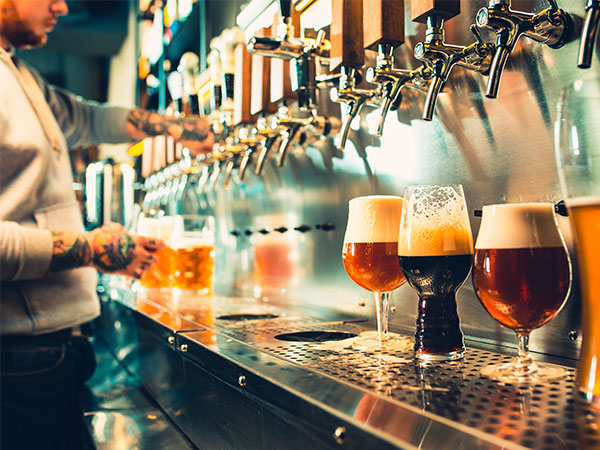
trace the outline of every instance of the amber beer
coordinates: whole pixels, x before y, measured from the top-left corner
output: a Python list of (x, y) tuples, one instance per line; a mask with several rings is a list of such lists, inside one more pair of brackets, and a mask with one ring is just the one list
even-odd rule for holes
[[(139, 281), (141, 286), (147, 289), (171, 289), (173, 282), (173, 273), (174, 251), (171, 247), (167, 246), (156, 253), (157, 261), (142, 277)], [(173, 226), (172, 218), (168, 216), (159, 218), (153, 217), (140, 217), (137, 226), (137, 233), (141, 235), (159, 238), (168, 243)]]
[(585, 197), (568, 200), (569, 216), (574, 228), (577, 244), (577, 252), (581, 278), (581, 285), (583, 305), (582, 318), (582, 344), (578, 364), (576, 384), (580, 397), (592, 405), (600, 406), (600, 263), (600, 197)]
[(390, 293), (404, 283), (405, 279), (401, 272), (397, 258), (398, 233), (403, 202), (401, 197), (395, 196), (365, 196), (351, 199), (349, 203), (349, 212), (342, 253), (344, 268), (351, 279), (360, 286), (372, 292), (375, 300), (377, 319), (378, 337), (381, 343), (388, 339), (388, 309)]
[(200, 241), (187, 241), (186, 243), (175, 250), (173, 273), (173, 283), (174, 287), (184, 291), (194, 291), (208, 293), (212, 291), (214, 262), (214, 246), (206, 244)]
[(460, 359), (465, 351), (463, 335), (457, 310), (456, 292), (467, 278), (471, 270), (473, 249), (473, 240), (461, 186), (418, 186), (407, 189), (401, 225), (398, 252), (400, 265), (408, 283), (417, 293), (419, 298), (415, 337), (415, 355), (420, 359), (427, 361), (438, 361)]

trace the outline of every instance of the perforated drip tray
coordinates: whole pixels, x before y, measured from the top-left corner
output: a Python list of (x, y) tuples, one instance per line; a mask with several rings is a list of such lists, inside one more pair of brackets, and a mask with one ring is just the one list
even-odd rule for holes
[(276, 339), (282, 341), (299, 342), (327, 342), (338, 341), (353, 338), (357, 336), (356, 334), (345, 332), (320, 331), (315, 331), (298, 332), (279, 334), (273, 337)]
[(217, 317), (217, 320), (236, 321), (258, 320), (269, 319), (273, 319), (279, 317), (278, 315), (266, 313), (262, 314), (256, 313), (241, 313), (239, 314), (230, 314)]
[(394, 401), (402, 402), (525, 447), (544, 450), (600, 448), (600, 417), (581, 411), (573, 396), (574, 370), (569, 367), (566, 377), (557, 381), (527, 386), (504, 385), (480, 376), (481, 367), (510, 360), (510, 356), (468, 347), (465, 358), (459, 361), (421, 366), (415, 362), (410, 346), (388, 350), (364, 350), (344, 346), (345, 342), (352, 343), (352, 339), (337, 341), (324, 340), (302, 341), (293, 338), (282, 340), (282, 336), (316, 336), (337, 335), (341, 338), (359, 334), (364, 328), (357, 324), (328, 324), (325, 330), (317, 324), (302, 326), (292, 329), (263, 329), (262, 333), (268, 332), (272, 339), (263, 339), (264, 344), (259, 344), (261, 350), (279, 358)]

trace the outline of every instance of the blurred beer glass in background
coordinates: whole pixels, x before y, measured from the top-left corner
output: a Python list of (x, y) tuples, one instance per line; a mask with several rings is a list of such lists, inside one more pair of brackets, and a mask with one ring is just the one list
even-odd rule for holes
[(569, 211), (569, 215), (575, 236), (582, 295), (582, 344), (577, 368), (576, 387), (579, 399), (592, 405), (600, 406), (600, 76), (592, 71), (562, 90), (555, 127), (555, 150), (561, 187)]
[(473, 269), (473, 283), (476, 295), (489, 314), (501, 324), (516, 332), (518, 340), (518, 355), (508, 363), (486, 366), (481, 371), (484, 376), (506, 383), (535, 383), (547, 381), (565, 376), (567, 372), (561, 367), (534, 362), (528, 350), (528, 344), (530, 333), (554, 318), (563, 306), (569, 294), (571, 283), (571, 267), (567, 249), (555, 218), (554, 203), (523, 203), (484, 206), (481, 225), (475, 246), (475, 253)]
[[(388, 323), (389, 299), (392, 291), (402, 285), (406, 281), (400, 269), (397, 256), (398, 238), (398, 233), (403, 202), (401, 197), (395, 196), (365, 196), (351, 199), (349, 203), (348, 221), (345, 233), (342, 255), (345, 269), (350, 278), (358, 285), (373, 293), (376, 309), (377, 335), (379, 346), (389, 342)], [(371, 346), (366, 342), (362, 343), (358, 339), (354, 346)]]
[(164, 249), (160, 250), (156, 253), (157, 261), (155, 265), (144, 274), (139, 283), (142, 288), (151, 289), (169, 290), (173, 284), (173, 264), (174, 252), (172, 248), (168, 245), (173, 231), (174, 223), (174, 218), (171, 216), (150, 217), (140, 216), (137, 222), (137, 234), (146, 236), (159, 238), (164, 241), (167, 245)]
[(412, 186), (405, 190), (399, 237), (398, 255), (403, 273), (408, 283), (419, 295), (418, 314), (415, 337), (415, 356), (424, 361), (439, 361), (460, 359), (463, 355), (465, 350), (457, 309), (456, 293), (471, 271), (473, 248), (473, 240), (462, 185), (452, 186)]
[(172, 236), (169, 242), (174, 251), (173, 272), (173, 287), (182, 291), (190, 291), (207, 294), (212, 292), (213, 282), (214, 258), (215, 223), (214, 217), (206, 215), (179, 215), (174, 217), (175, 222)]

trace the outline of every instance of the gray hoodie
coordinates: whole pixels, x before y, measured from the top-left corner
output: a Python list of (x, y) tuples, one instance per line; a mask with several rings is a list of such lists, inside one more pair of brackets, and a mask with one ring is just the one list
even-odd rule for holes
[[(14, 70), (7, 53), (0, 53), (0, 331), (1, 335), (34, 334), (48, 333), (77, 325), (91, 320), (99, 315), (99, 305), (96, 295), (97, 274), (93, 268), (82, 268), (50, 273), (49, 269), (52, 256), (52, 236), (50, 231), (83, 231), (82, 219), (72, 186), (73, 182), (68, 150), (74, 146), (98, 143), (115, 143), (131, 141), (125, 129), (126, 119), (129, 109), (91, 102), (47, 84), (33, 69), (29, 69), (40, 87), (52, 113), (50, 121), (52, 126), (58, 127), (59, 145), (57, 150), (51, 145), (39, 117)], [(19, 60), (16, 65), (25, 64)]]

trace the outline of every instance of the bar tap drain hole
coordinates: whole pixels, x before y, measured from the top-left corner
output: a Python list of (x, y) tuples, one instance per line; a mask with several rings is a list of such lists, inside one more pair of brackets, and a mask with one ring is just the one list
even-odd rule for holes
[(307, 331), (305, 332), (297, 332), (280, 334), (273, 337), (276, 339), (282, 341), (301, 342), (322, 342), (337, 341), (357, 337), (356, 334), (347, 332), (325, 331)]
[(246, 313), (244, 314), (237, 314), (225, 315), (217, 317), (218, 320), (237, 321), (257, 320), (266, 319), (271, 319), (279, 317), (278, 315), (270, 314), (258, 314)]

